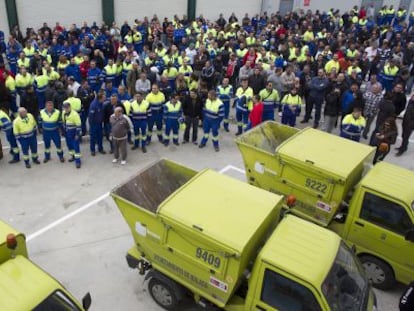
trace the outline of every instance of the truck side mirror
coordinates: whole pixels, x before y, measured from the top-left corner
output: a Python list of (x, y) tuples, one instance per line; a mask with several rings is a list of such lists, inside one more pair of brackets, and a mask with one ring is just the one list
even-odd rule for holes
[(405, 240), (409, 241), (414, 242), (414, 229), (411, 229), (407, 231), (405, 235)]
[(88, 293), (83, 297), (82, 301), (82, 305), (84, 309), (84, 310), (88, 310), (90, 308), (91, 304), (91, 297), (90, 293)]

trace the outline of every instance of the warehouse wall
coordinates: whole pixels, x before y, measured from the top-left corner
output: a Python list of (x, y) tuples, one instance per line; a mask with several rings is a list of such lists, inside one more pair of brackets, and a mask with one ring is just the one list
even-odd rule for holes
[(358, 5), (362, 4), (360, 0), (350, 0), (342, 1), (344, 0), (337, 1), (315, 0), (310, 0), (310, 5), (308, 6), (304, 6), (304, 0), (296, 0), (294, 8), (298, 8), (306, 10), (310, 9), (310, 10), (314, 11), (318, 9), (321, 11), (327, 11), (332, 8), (341, 10), (340, 11), (340, 12), (349, 11), (354, 5)]
[(223, 13), (226, 19), (234, 12), (238, 18), (242, 18), (245, 13), (249, 13), (250, 17), (256, 13), (260, 13), (261, 9), (262, 0), (251, 0), (247, 1), (233, 0), (197, 0), (196, 16), (203, 14), (204, 17), (208, 19), (215, 20), (217, 19), (220, 13)]
[(58, 20), (63, 25), (67, 27), (74, 23), (80, 26), (84, 20), (90, 23), (95, 21), (100, 25), (102, 21), (102, 15), (101, 0), (55, 0), (51, 1), (39, 0), (17, 0), (16, 3), (20, 27), (23, 33), (28, 26), (37, 29), (42, 26), (43, 22), (47, 22), (52, 29)]
[(0, 1), (0, 30), (4, 32), (6, 40), (7, 40), (7, 35), (9, 32), (8, 20), (6, 10), (5, 1)]
[(161, 21), (164, 17), (168, 17), (170, 20), (176, 13), (180, 16), (187, 13), (187, 0), (176, 0), (172, 1), (158, 0), (153, 0), (149, 1), (145, 0), (115, 0), (114, 6), (115, 14), (115, 20), (118, 24), (122, 24), (126, 20), (130, 22), (136, 18), (141, 19), (146, 16), (151, 19), (154, 14), (156, 14)]

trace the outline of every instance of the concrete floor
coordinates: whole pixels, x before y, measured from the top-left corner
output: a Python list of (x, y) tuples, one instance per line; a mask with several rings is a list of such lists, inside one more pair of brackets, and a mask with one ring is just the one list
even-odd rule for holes
[[(208, 167), (219, 171), (229, 165), (243, 169), (243, 162), (234, 141), (234, 134), (223, 133), (221, 139), (221, 151), (216, 154), (210, 144), (203, 151), (191, 144), (167, 148), (156, 142), (151, 145), (145, 155), (139, 151), (129, 151), (127, 166), (111, 163), (112, 155), (97, 155), (94, 159), (90, 156), (88, 142), (84, 142), (81, 147), (83, 156), (82, 169), (76, 170), (73, 164), (57, 162), (55, 155), (53, 161), (26, 169), (22, 163), (13, 165), (7, 164), (8, 156), (0, 162), (0, 193), (1, 201), (0, 218), (26, 233), (30, 256), (33, 260), (63, 283), (79, 299), (89, 290), (93, 301), (91, 310), (161, 310), (151, 299), (141, 276), (137, 272), (128, 268), (125, 259), (125, 253), (133, 244), (129, 229), (108, 193), (114, 187), (145, 166), (161, 158), (167, 158), (181, 163), (198, 170)], [(377, 291), (379, 310), (398, 310), (398, 299), (404, 287), (398, 286), (395, 290), (388, 292)], [(414, 170), (414, 143), (403, 157), (396, 158), (393, 150), (386, 160)], [(244, 180), (244, 175), (229, 167), (225, 173)], [(189, 301), (184, 310), (200, 310)], [(43, 153), (43, 145), (39, 145), (39, 154)], [(2, 132), (3, 146), (7, 143)], [(104, 148), (108, 149), (107, 142)]]

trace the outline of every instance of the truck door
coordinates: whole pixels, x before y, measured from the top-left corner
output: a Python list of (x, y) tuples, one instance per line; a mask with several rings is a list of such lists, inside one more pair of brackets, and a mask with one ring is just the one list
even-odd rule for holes
[[(396, 275), (399, 280), (407, 283), (414, 278), (414, 243), (405, 239), (408, 230), (413, 230), (413, 223), (405, 208), (395, 200), (381, 196), (381, 194), (372, 192), (368, 190), (363, 190), (360, 210), (354, 214), (349, 232), (348, 241), (357, 246), (358, 253), (365, 252), (372, 254), (391, 265)], [(365, 269), (375, 286), (382, 282), (386, 282), (387, 271), (381, 271), (381, 265), (376, 266), (375, 262), (370, 268), (362, 258)]]
[(313, 291), (299, 281), (289, 275), (285, 275), (281, 272), (277, 272), (273, 267), (264, 265), (260, 273), (262, 278), (258, 280), (258, 284), (255, 295), (252, 310), (265, 310), (269, 311), (273, 310), (284, 311), (294, 311), (298, 310), (307, 311), (323, 311)]

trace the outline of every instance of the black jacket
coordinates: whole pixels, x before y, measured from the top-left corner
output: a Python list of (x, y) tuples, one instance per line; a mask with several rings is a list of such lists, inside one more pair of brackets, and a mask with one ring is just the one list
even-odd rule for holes
[(332, 91), (326, 95), (326, 102), (324, 111), (324, 115), (335, 117), (335, 116), (339, 116), (341, 109), (341, 96), (340, 92), (336, 92)]
[(388, 99), (382, 99), (379, 104), (379, 109), (377, 117), (376, 126), (376, 128), (380, 128), (387, 118), (396, 116), (395, 109), (395, 107), (392, 101)]
[(403, 129), (410, 130), (414, 130), (414, 101), (412, 100), (410, 100), (407, 106), (407, 108), (404, 115), (402, 125)]
[(197, 117), (201, 118), (202, 110), (202, 99), (198, 96), (193, 100), (189, 95), (184, 98), (182, 105), (183, 112), (184, 116), (191, 117)]
[(392, 100), (395, 107), (395, 113), (397, 116), (403, 111), (404, 111), (406, 104), (406, 95), (403, 93), (394, 93), (393, 96)]

